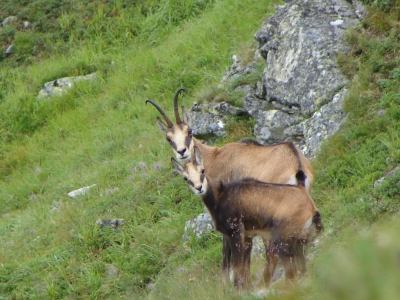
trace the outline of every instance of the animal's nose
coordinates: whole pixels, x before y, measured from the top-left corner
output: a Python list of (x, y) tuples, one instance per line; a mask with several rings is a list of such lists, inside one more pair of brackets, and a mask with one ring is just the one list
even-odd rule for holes
[(186, 151), (186, 148), (184, 148), (182, 149), (177, 151), (182, 157)]
[(200, 193), (202, 189), (202, 185), (199, 185), (194, 188), (199, 191)]

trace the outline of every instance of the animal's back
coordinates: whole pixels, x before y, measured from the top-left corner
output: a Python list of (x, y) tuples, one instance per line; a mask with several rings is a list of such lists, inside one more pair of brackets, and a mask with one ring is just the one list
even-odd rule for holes
[(299, 171), (300, 165), (306, 175), (308, 182), (312, 182), (313, 178), (313, 171), (311, 166), (301, 151), (293, 147), (288, 143), (266, 146), (254, 143), (232, 143), (216, 149), (213, 161), (209, 160), (204, 160), (205, 168), (208, 176), (214, 179), (220, 180), (227, 182), (247, 177), (251, 177), (265, 182), (297, 184), (295, 174)]
[[(250, 178), (245, 179), (224, 184), (220, 199), (221, 210), (231, 211), (233, 217), (238, 216), (242, 217), (247, 230), (275, 230), (277, 235), (282, 236), (293, 236), (298, 232), (301, 236), (301, 230), (306, 224), (316, 214), (317, 210), (313, 201), (304, 187), (290, 185), (265, 183)], [(279, 223), (279, 226), (274, 226)]]

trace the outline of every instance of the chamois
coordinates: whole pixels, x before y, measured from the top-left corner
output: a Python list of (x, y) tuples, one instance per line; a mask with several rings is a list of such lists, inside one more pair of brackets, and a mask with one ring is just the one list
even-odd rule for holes
[[(213, 180), (208, 177), (207, 169), (204, 169), (201, 153), (195, 146), (193, 159), (182, 166), (174, 158), (170, 158), (174, 167), (188, 183), (193, 192), (201, 197), (213, 220), (217, 231), (221, 232), (228, 241), (232, 254), (232, 265), (234, 277), (234, 285), (240, 290), (244, 287), (248, 288), (251, 284), (250, 277), (250, 254), (252, 246), (252, 238), (258, 235), (266, 239), (272, 239), (268, 246), (271, 254), (278, 255), (285, 269), (286, 279), (294, 279), (296, 259), (300, 256), (301, 271), (305, 273), (305, 262), (302, 250), (312, 238), (323, 229), (320, 214), (304, 186), (298, 186), (283, 184), (266, 183), (250, 178), (225, 183), (220, 180)], [(264, 279), (267, 284), (274, 270), (267, 266), (264, 272)], [(301, 171), (298, 175), (300, 181), (305, 178)]]
[[(301, 151), (295, 147), (293, 143), (288, 142), (272, 145), (262, 145), (254, 141), (250, 140), (227, 144), (221, 147), (214, 147), (203, 144), (193, 136), (191, 128), (191, 122), (189, 114), (186, 109), (182, 106), (183, 121), (181, 119), (178, 108), (178, 96), (184, 89), (180, 88), (175, 93), (173, 100), (176, 123), (172, 123), (163, 110), (152, 100), (146, 100), (146, 103), (150, 103), (160, 112), (166, 123), (165, 125), (158, 116), (156, 122), (158, 126), (165, 134), (167, 140), (172, 146), (176, 159), (180, 162), (190, 161), (194, 146), (200, 150), (207, 173), (209, 177), (215, 180), (221, 180), (225, 183), (247, 177), (251, 177), (266, 182), (286, 184), (299, 184), (296, 175), (300, 170), (304, 171), (306, 188), (310, 193), (313, 179), (313, 171), (311, 166), (307, 159)], [(231, 258), (230, 248), (224, 236), (222, 249), (223, 259), (223, 270), (225, 275), (229, 280), (230, 256)], [(275, 260), (271, 259), (272, 253), (267, 252), (267, 260), (274, 264)], [(263, 243), (269, 243), (265, 239)], [(272, 270), (277, 266), (271, 266)]]

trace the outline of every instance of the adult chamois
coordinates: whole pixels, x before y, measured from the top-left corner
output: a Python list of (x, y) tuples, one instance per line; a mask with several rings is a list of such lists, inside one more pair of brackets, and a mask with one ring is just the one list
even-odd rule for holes
[[(217, 231), (221, 232), (227, 240), (232, 252), (232, 266), (234, 277), (234, 285), (240, 290), (251, 286), (250, 273), (250, 263), (252, 243), (252, 238), (258, 235), (271, 240), (268, 246), (271, 253), (279, 257), (285, 269), (286, 278), (290, 280), (294, 278), (296, 271), (293, 261), (300, 261), (300, 270), (303, 274), (306, 270), (303, 249), (323, 228), (320, 214), (304, 186), (304, 174), (301, 170), (297, 175), (300, 185), (295, 185), (266, 183), (250, 178), (225, 183), (220, 180), (213, 180), (208, 177), (208, 171), (204, 168), (201, 153), (195, 145), (192, 160), (182, 165), (171, 157), (172, 164), (190, 186), (194, 193), (201, 197), (213, 220)], [(269, 281), (272, 275), (270, 265), (267, 265), (264, 272), (265, 281)]]
[[(211, 179), (224, 181), (224, 183), (248, 177), (251, 177), (266, 182), (297, 185), (298, 181), (296, 175), (300, 170), (304, 171), (306, 188), (310, 193), (313, 180), (313, 170), (307, 159), (301, 151), (295, 147), (293, 143), (288, 142), (272, 145), (262, 145), (254, 141), (249, 140), (227, 144), (221, 147), (215, 147), (203, 144), (192, 135), (191, 122), (189, 114), (186, 109), (182, 106), (183, 122), (181, 119), (178, 108), (178, 96), (184, 89), (180, 88), (175, 93), (173, 100), (176, 123), (173, 123), (162, 109), (152, 100), (147, 100), (146, 103), (150, 103), (160, 112), (166, 123), (163, 123), (158, 116), (156, 122), (161, 131), (165, 134), (167, 140), (172, 146), (176, 159), (180, 162), (189, 161), (195, 145), (200, 150), (207, 174)], [(222, 268), (227, 279), (229, 279), (231, 254), (229, 245), (224, 235), (222, 252), (223, 256), (223, 264)], [(271, 251), (267, 251), (267, 261), (273, 264), (270, 267), (272, 271), (276, 268), (276, 261), (273, 257), (273, 246), (271, 246)], [(264, 243), (269, 243), (265, 239)]]

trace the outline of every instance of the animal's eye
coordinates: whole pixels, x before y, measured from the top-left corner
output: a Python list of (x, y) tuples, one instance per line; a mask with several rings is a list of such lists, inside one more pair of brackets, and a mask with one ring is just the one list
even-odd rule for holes
[(171, 140), (167, 135), (166, 139), (170, 144), (171, 142)]
[(188, 178), (184, 177), (182, 178), (186, 181), (188, 181)]
[(188, 131), (188, 135), (192, 135), (192, 129), (189, 128)]

